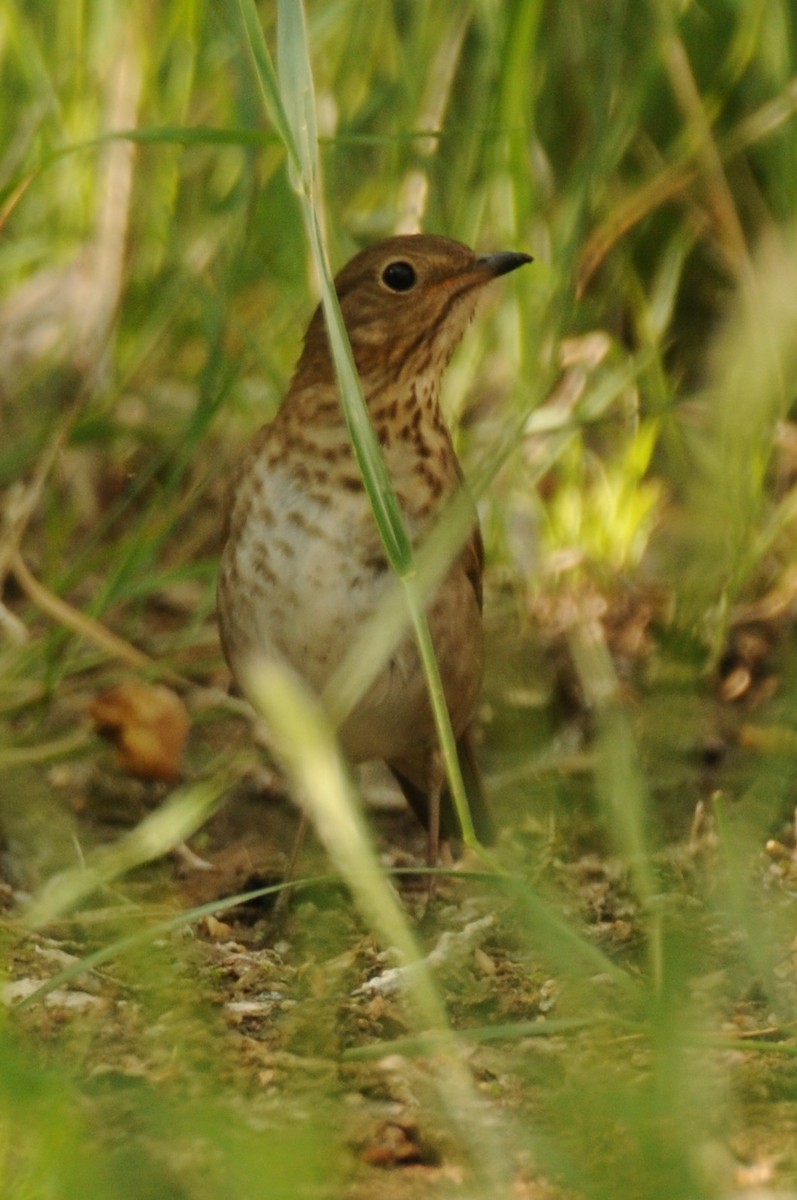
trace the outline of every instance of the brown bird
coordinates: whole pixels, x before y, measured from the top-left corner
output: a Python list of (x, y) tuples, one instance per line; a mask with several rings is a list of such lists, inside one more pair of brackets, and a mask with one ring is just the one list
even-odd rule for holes
[[(389, 568), (344, 420), (321, 307), (313, 315), (285, 401), (273, 422), (256, 434), (234, 485), (227, 537), (221, 563), (217, 605), (223, 650), (236, 682), (246, 692), (247, 664), (271, 657), (291, 666), (320, 694), (391, 583)], [(468, 246), (436, 235), (392, 236), (358, 254), (337, 274), (335, 285), (368, 409), (413, 543), (418, 544), (462, 482), (461, 469), (438, 403), (442, 373), (471, 318), (484, 285), (532, 260), (526, 253), (505, 252), (478, 257)], [(437, 860), (438, 839), (459, 831), (450, 797), (444, 790), (444, 773), (422, 665), (413, 639), (409, 634), (339, 729), (340, 743), (350, 762), (383, 759), (399, 783), (410, 806), (427, 829), (430, 865)], [(471, 749), (470, 727), (482, 680), (482, 543), (475, 511), (473, 533), (428, 604), (427, 614), (477, 835), (488, 843), (494, 835)]]

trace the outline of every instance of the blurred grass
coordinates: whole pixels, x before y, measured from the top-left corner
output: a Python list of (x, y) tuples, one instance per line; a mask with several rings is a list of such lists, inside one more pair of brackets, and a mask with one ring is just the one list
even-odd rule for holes
[[(507, 1119), (507, 1143), (583, 1196), (725, 1196), (734, 1186), (715, 1150), (738, 1137), (748, 1071), (707, 1039), (756, 996), (782, 1031), (795, 1022), (790, 873), (772, 873), (761, 857), (794, 806), (790, 741), (773, 736), (756, 758), (735, 755), (712, 796), (682, 762), (717, 723), (714, 676), (751, 623), (770, 640), (779, 693), (763, 714), (779, 730), (795, 725), (793, 400), (797, 249), (796, 28), (788, 0), (749, 5), (611, 1), (597, 9), (583, 0), (411, 4), (311, 1), (305, 6), (316, 93), (325, 230), (335, 266), (364, 243), (415, 223), (484, 248), (529, 250), (536, 264), (492, 299), (452, 364), (444, 395), (487, 530), (494, 654), (488, 700), (498, 716), (487, 737), (497, 802), (511, 829), (499, 904), (528, 962), (540, 959), (560, 982), (562, 1015), (591, 1020), (568, 1044), (560, 1077), (518, 1037), (514, 1065), (531, 1109), (526, 1120)], [(245, 438), (278, 408), (318, 287), (280, 139), (267, 127), (237, 2), (42, 7), (9, 0), (0, 14), (0, 471), (6, 518), (0, 560), (8, 576), (0, 662), (1, 749), (31, 751), (73, 734), (92, 695), (130, 671), (25, 598), (12, 571), (16, 548), (42, 586), (197, 684), (224, 681), (212, 620), (223, 494)], [(179, 1081), (96, 1095), (80, 1071), (85, 1049), (60, 1042), (44, 1052), (33, 1030), (9, 1021), (2, 1031), (0, 1158), (7, 1195), (127, 1195), (299, 1195), (338, 1187), (347, 1169), (328, 1081), (309, 1094), (312, 1119), (286, 1144), (285, 1124), (259, 1113), (276, 1135), (230, 1118), (240, 1101), (222, 1070), (186, 1060)], [(604, 941), (562, 879), (585, 841), (619, 860), (636, 939), (624, 953)], [(519, 639), (567, 646), (577, 690), (589, 713), (590, 735), (567, 755), (544, 652), (518, 652)], [(9, 757), (3, 811), (29, 798), (42, 841), (61, 802), (43, 771), (29, 787)], [(192, 970), (175, 942), (173, 966), (152, 966), (152, 1011), (181, 995)], [(162, 1126), (171, 1123), (215, 1165), (205, 1177), (158, 1149)], [(670, 853), (673, 826), (683, 842), (698, 798), (713, 814), (706, 845), (681, 861)], [(128, 1154), (92, 1126), (100, 1114), (131, 1129), (148, 1177), (132, 1184)], [(793, 1073), (785, 1069), (765, 1090), (776, 1148), (780, 1102), (797, 1100)], [(223, 748), (193, 743), (191, 768), (204, 776), (235, 759)], [(277, 46), (276, 5), (259, 12), (268, 45)], [(89, 770), (99, 751), (89, 738), (70, 749)], [(501, 696), (549, 688), (544, 700), (513, 706)], [(640, 620), (640, 597), (653, 606), (653, 620)], [(42, 1102), (18, 1109), (29, 1086)], [(11, 965), (16, 930), (3, 933)]]

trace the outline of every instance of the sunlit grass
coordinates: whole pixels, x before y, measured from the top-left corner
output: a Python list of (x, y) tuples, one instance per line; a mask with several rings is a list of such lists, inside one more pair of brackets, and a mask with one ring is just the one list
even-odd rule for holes
[[(307, 35), (317, 103), (291, 164), (285, 150), (301, 127), (304, 59), (296, 4), (254, 6), (237, 4), (177, 3), (143, 13), (67, 0), (51, 9), (11, 0), (0, 15), (0, 222), (0, 481), (6, 489), (0, 566), (10, 573), (0, 668), (2, 815), (56, 926), (74, 939), (70, 987), (88, 967), (141, 1015), (141, 1086), (129, 1090), (139, 1064), (113, 1060), (108, 1009), (58, 1024), (42, 997), (2, 1027), (0, 1170), (8, 1196), (338, 1196), (359, 1166), (340, 1130), (340, 1078), (318, 1072), (317, 1023), (336, 1068), (381, 1043), (346, 1044), (336, 1024), (355, 981), (339, 926), (299, 906), (294, 939), (308, 957), (289, 1073), (263, 1062), (238, 1084), (205, 961), (193, 955), (183, 916), (140, 899), (125, 874), (168, 850), (200, 820), (210, 777), (236, 763), (237, 750), (194, 743), (184, 788), (128, 835), (95, 852), (46, 843), (81, 827), (61, 820), (52, 763), (89, 768), (102, 753), (84, 727), (89, 699), (138, 668), (123, 646), (146, 652), (141, 670), (203, 684), (224, 682), (211, 622), (223, 495), (245, 439), (277, 409), (318, 291), (320, 229), (335, 267), (360, 245), (415, 223), (480, 247), (529, 251), (536, 263), (481, 313), (447, 374), (445, 399), (488, 536), (488, 615), (512, 625), (510, 661), (491, 670), (486, 759), (513, 754), (514, 785), (495, 798), (508, 827), (493, 877), (468, 882), (530, 980), (550, 974), (558, 997), (543, 1040), (509, 1012), (471, 1020), (467, 1043), (447, 1041), (461, 994), (431, 969), (425, 1003), (407, 1007), (406, 1034), (384, 1042), (416, 1063), (416, 1092), (449, 1133), (442, 1156), (461, 1161), (487, 1106), (494, 1187), (533, 1169), (587, 1197), (725, 1197), (735, 1189), (732, 1155), (780, 1153), (794, 1183), (778, 1105), (794, 1105), (791, 849), (784, 826), (792, 808), (794, 492), (787, 423), (795, 394), (795, 23), (789, 5), (643, 4), (532, 3), (307, 3)], [(746, 618), (772, 634), (779, 695), (748, 712), (725, 774), (685, 766), (717, 727), (714, 672)], [(531, 708), (521, 649), (541, 611), (556, 614), (541, 639), (559, 637), (587, 718)], [(412, 931), (383, 880), (357, 898), (381, 950), (427, 961), (426, 928)], [(399, 632), (401, 614), (384, 614), (335, 688), (329, 707), (339, 717)], [(638, 661), (618, 652), (612, 604), (643, 593), (653, 612)], [(627, 943), (603, 929), (600, 892), (572, 881), (605, 868), (626, 905)], [(2, 933), (9, 979), (28, 975), (35, 944), (11, 916)], [(431, 582), (463, 528), (462, 517), (416, 555), (419, 586)], [(771, 1141), (742, 1138), (745, 1089), (768, 1106)], [(500, 1047), (479, 1061), (478, 1105), (459, 1057), (471, 1045)], [(208, 730), (229, 712), (198, 691), (191, 702)], [(326, 793), (284, 731), (295, 780)], [(279, 74), (251, 62), (258, 20)], [(68, 621), (49, 595), (120, 638), (97, 640), (91, 622)], [(16, 834), (22, 806), (36, 809), (35, 836)], [(744, 1056), (740, 1012), (762, 1028)], [(763, 855), (771, 838), (785, 839), (779, 871)], [(502, 677), (526, 697), (514, 709), (502, 692)], [(425, 1039), (444, 1028), (438, 1063)], [(332, 864), (355, 874), (328, 838)], [(46, 886), (51, 862), (71, 869)], [(311, 182), (304, 217), (295, 190)], [(457, 1090), (446, 1116), (439, 1089)], [(132, 1150), (112, 1130), (130, 1129)]]

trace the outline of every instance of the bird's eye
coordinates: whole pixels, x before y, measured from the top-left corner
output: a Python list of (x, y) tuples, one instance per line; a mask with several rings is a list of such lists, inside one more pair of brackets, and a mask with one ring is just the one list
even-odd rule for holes
[(382, 281), (390, 290), (399, 293), (403, 293), (412, 289), (417, 281), (416, 271), (411, 264), (405, 261), (393, 261), (385, 268), (382, 274)]

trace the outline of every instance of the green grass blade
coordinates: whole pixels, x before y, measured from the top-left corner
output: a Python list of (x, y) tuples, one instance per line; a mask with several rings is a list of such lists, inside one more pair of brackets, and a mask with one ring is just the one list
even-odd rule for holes
[[(335, 290), (323, 233), (317, 171), (317, 143), (314, 118), (315, 94), (302, 7), (300, 0), (284, 0), (279, 9), (280, 20), (286, 22), (280, 37), (280, 89), (284, 98), (279, 109), (289, 127), (292, 151), (288, 151), (296, 170), (291, 179), (299, 195), (306, 231), (320, 283), (324, 313), (346, 422), (380, 535), (391, 565), (401, 580), (427, 678), (431, 702), (453, 798), (469, 843), (475, 841), (455, 749), (455, 744), (425, 614), (425, 598), (416, 589), (413, 552), (395, 492), (368, 413)], [(256, 67), (270, 72), (270, 59), (255, 55)], [(273, 89), (272, 74), (260, 84), (264, 96)], [(257, 39), (247, 23), (250, 42)]]
[(292, 170), (301, 172), (302, 158), (293, 130), (284, 107), (280, 88), (254, 0), (239, 0), (239, 6), (248, 42), (255, 68), (255, 75), (260, 86), (263, 101), (268, 117), (286, 150)]

